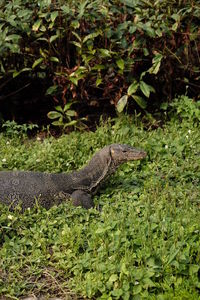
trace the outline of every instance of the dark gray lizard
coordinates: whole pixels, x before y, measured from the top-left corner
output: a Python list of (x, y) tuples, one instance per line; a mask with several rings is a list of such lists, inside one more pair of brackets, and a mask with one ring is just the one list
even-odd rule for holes
[(102, 183), (110, 174), (114, 173), (118, 166), (125, 162), (132, 160), (138, 160), (143, 158), (146, 156), (146, 152), (123, 144), (112, 144), (105, 147), (96, 153), (85, 167), (78, 171), (67, 174), (63, 173), (55, 174), (27, 171), (0, 171), (0, 201), (10, 206), (11, 209), (20, 203), (22, 210), (35, 205), (36, 201), (47, 209), (54, 205), (70, 199), (75, 206), (79, 206), (79, 205), (88, 209), (93, 207), (92, 195), (96, 193)]

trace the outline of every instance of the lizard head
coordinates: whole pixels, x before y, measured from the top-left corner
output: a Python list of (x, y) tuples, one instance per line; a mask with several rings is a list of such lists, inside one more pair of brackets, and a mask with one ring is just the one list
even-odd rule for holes
[(140, 149), (135, 148), (131, 146), (124, 144), (114, 144), (110, 145), (110, 151), (113, 162), (117, 165), (121, 164), (121, 163), (133, 160), (139, 160), (145, 158), (147, 154), (146, 152)]

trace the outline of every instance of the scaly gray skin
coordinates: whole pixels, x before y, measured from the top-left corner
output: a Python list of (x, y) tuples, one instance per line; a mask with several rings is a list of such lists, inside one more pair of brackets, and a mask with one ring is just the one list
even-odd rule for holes
[(114, 173), (118, 166), (125, 162), (132, 160), (138, 160), (146, 157), (146, 152), (127, 145), (119, 144), (112, 144), (105, 147), (96, 153), (86, 166), (80, 170), (67, 174), (63, 173), (59, 174), (51, 174), (39, 172), (23, 171), (0, 171), (0, 201), (10, 206), (11, 209), (20, 203), (23, 211), (29, 207), (33, 207), (36, 202), (48, 209), (52, 206), (72, 198), (72, 203), (76, 206), (81, 206), (88, 209), (93, 207), (92, 195), (96, 193), (102, 183), (110, 174)]

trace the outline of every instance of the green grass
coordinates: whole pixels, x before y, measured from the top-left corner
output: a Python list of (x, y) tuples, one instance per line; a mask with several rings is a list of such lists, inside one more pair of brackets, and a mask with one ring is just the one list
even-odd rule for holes
[(195, 121), (185, 117), (182, 121), (173, 119), (162, 128), (154, 130), (144, 130), (140, 123), (130, 118), (122, 118), (99, 127), (95, 133), (73, 133), (56, 139), (50, 138), (40, 141), (0, 136), (0, 170), (10, 169), (35, 170), (53, 172), (68, 172), (84, 165), (97, 149), (114, 142), (127, 143), (146, 150), (149, 156), (141, 161), (131, 162), (122, 166), (95, 197), (96, 206), (102, 208), (101, 213), (96, 209), (87, 210), (73, 207), (68, 203), (46, 210), (42, 208), (29, 209), (22, 215), (19, 211), (9, 212), (7, 207), (1, 205), (0, 224), (0, 296), (17, 299), (25, 295), (45, 295), (45, 297), (59, 296), (68, 299), (78, 299), (78, 296), (93, 299), (195, 299), (200, 299), (200, 187), (200, 129)]

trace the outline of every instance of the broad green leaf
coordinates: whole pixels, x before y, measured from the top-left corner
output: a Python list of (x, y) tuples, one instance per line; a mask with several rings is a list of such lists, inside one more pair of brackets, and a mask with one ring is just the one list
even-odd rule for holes
[(54, 121), (53, 120), (52, 125), (57, 126), (63, 126), (64, 125), (63, 122), (59, 121)]
[(101, 70), (105, 69), (105, 66), (100, 64), (97, 64), (91, 69), (96, 70)]
[(150, 92), (150, 91), (147, 84), (143, 81), (140, 81), (140, 88), (144, 95), (148, 98), (149, 98)]
[(118, 275), (116, 274), (112, 274), (109, 279), (109, 282), (114, 282), (118, 280)]
[(152, 61), (153, 63), (158, 62), (162, 60), (163, 56), (161, 53), (157, 53), (154, 57)]
[(40, 31), (45, 32), (46, 32), (46, 28), (43, 24), (42, 26), (41, 24)]
[(102, 78), (97, 78), (96, 83), (96, 87), (98, 87), (102, 82)]
[(45, 58), (47, 57), (47, 55), (46, 51), (43, 51), (42, 47), (41, 49), (40, 47), (39, 51), (42, 57)]
[(119, 68), (119, 69), (124, 70), (124, 60), (122, 59), (118, 59), (116, 62), (116, 63)]
[(0, 69), (2, 73), (5, 73), (6, 72), (4, 67), (1, 61), (0, 62)]
[(154, 88), (150, 85), (146, 84), (144, 81), (140, 81), (140, 88), (144, 95), (145, 95), (148, 99), (150, 95), (150, 92), (155, 92)]
[(6, 36), (5, 41), (13, 41), (17, 42), (21, 37), (21, 36), (16, 34), (13, 34)]
[(78, 115), (77, 114), (76, 111), (72, 110), (67, 110), (65, 114), (68, 116), (74, 117)]
[(155, 287), (156, 286), (154, 282), (149, 278), (144, 278), (143, 280), (145, 288), (151, 287)]
[(62, 116), (60, 112), (56, 111), (50, 111), (47, 115), (49, 119), (56, 119), (61, 117)]
[(33, 70), (30, 68), (25, 68), (19, 71), (16, 71), (16, 69), (13, 73), (13, 78), (17, 77), (19, 75), (23, 72), (29, 71)]
[(58, 11), (55, 11), (51, 13), (50, 17), (52, 22), (54, 22), (58, 15)]
[(149, 54), (149, 52), (147, 48), (143, 48), (143, 52), (145, 56), (148, 56)]
[(84, 66), (81, 66), (74, 72), (79, 73), (84, 72), (88, 69)]
[(76, 102), (77, 101), (72, 101), (74, 102), (70, 102), (66, 104), (65, 105), (63, 110), (65, 113), (68, 109), (69, 111), (69, 109), (72, 105), (72, 104)]
[(137, 295), (138, 294), (142, 291), (142, 286), (140, 284), (133, 286), (132, 290), (133, 294), (133, 295)]
[(52, 37), (51, 35), (49, 42), (50, 40), (50, 44), (51, 43), (56, 40), (59, 36), (57, 35), (53, 35)]
[(32, 29), (34, 31), (38, 31), (39, 28), (42, 22), (42, 21), (43, 20), (39, 19), (33, 24)]
[(77, 120), (73, 120), (69, 122), (64, 125), (64, 128), (75, 125), (76, 123), (77, 125)]
[(140, 1), (138, 0), (125, 0), (123, 1), (125, 5), (129, 7), (134, 8), (137, 6)]
[(140, 75), (140, 82), (145, 75), (146, 75), (147, 71), (143, 71)]
[(69, 75), (69, 80), (76, 85), (78, 85), (78, 78), (70, 76)]
[(92, 40), (96, 37), (100, 35), (100, 33), (102, 32), (98, 31), (93, 33), (87, 35), (87, 36), (84, 37), (83, 42), (84, 43), (89, 40), (91, 39)]
[(127, 268), (125, 263), (122, 263), (120, 270), (122, 274), (124, 274), (128, 276), (130, 273)]
[(175, 31), (177, 30), (179, 23), (180, 22), (175, 22), (172, 26), (172, 30)]
[(32, 12), (31, 10), (27, 9), (22, 9), (24, 10), (20, 10), (17, 12), (17, 16), (21, 18), (25, 18), (23, 17), (27, 18), (31, 18)]
[(61, 106), (60, 105), (55, 107), (56, 111), (63, 113), (63, 110)]
[(16, 69), (13, 73), (13, 78), (14, 78), (21, 74), (21, 72), (20, 71), (16, 71)]
[(159, 27), (157, 30), (156, 28), (156, 32), (155, 30), (157, 36), (162, 37), (163, 33), (161, 29)]
[(134, 82), (128, 87), (128, 91), (127, 92), (128, 96), (132, 95), (133, 94), (137, 91), (139, 85), (137, 81), (135, 79)]
[(37, 66), (43, 62), (44, 58), (40, 58), (38, 59), (33, 63), (32, 67), (33, 69)]
[(123, 290), (118, 288), (116, 289), (115, 289), (110, 293), (115, 297), (117, 297), (114, 299), (123, 299), (121, 297), (123, 294)]
[(59, 86), (54, 85), (56, 86), (51, 86), (47, 89), (46, 94), (47, 95), (51, 95), (55, 93), (57, 91), (58, 87)]
[(111, 55), (110, 51), (106, 49), (100, 48), (102, 49), (99, 49), (100, 52), (103, 57), (110, 57)]
[(123, 111), (125, 106), (126, 106), (128, 99), (128, 95), (125, 95), (121, 97), (118, 102), (116, 106), (117, 111), (120, 113)]
[(11, 51), (13, 53), (20, 53), (20, 49), (19, 45), (15, 44), (13, 44), (9, 43), (9, 45), (7, 42), (7, 46)]
[(161, 62), (158, 62), (154, 63), (152, 67), (148, 70), (150, 74), (157, 74), (160, 68)]
[(82, 47), (81, 43), (74, 41), (72, 41), (71, 44), (74, 44), (76, 47), (81, 48)]
[(57, 57), (50, 57), (50, 61), (55, 62), (57, 62), (58, 64), (59, 60)]
[(106, 228), (104, 227), (100, 227), (102, 228), (98, 228), (95, 232), (97, 234), (101, 234), (105, 232), (106, 230)]
[(145, 28), (144, 28), (148, 35), (148, 36), (152, 37), (155, 37), (155, 32), (154, 28), (152, 28), (149, 26), (145, 26)]
[(80, 22), (79, 24), (78, 20), (74, 20), (71, 22), (71, 26), (75, 29), (79, 28), (80, 26)]
[(178, 22), (180, 21), (180, 15), (178, 14), (174, 14), (170, 17), (173, 19)]
[(168, 265), (172, 263), (172, 262), (175, 258), (181, 249), (180, 247), (176, 249), (174, 245), (171, 247), (171, 251), (172, 249), (173, 251), (172, 250), (170, 255), (168, 261), (166, 265)]
[(137, 30), (137, 26), (133, 25), (131, 27), (130, 25), (129, 33), (132, 34)]
[(166, 102), (163, 102), (162, 104), (161, 102), (160, 109), (165, 110), (167, 110), (169, 106), (170, 105)]
[(15, 20), (16, 16), (10, 15), (12, 16), (8, 16), (7, 20), (8, 24), (9, 22), (11, 26), (16, 27), (17, 25), (16, 21)]
[[(40, 18), (44, 18), (45, 19), (49, 18), (49, 14), (50, 13), (46, 12), (41, 13), (43, 12), (40, 13)], [(49, 0), (45, 0), (45, 2), (47, 1)], [(50, 1), (51, 1), (52, 0), (50, 0)], [(44, 2), (44, 1), (43, 0), (43, 2)]]
[(72, 33), (79, 41), (80, 43), (82, 41), (81, 37), (78, 35), (79, 34), (74, 31), (72, 31)]
[(70, 9), (69, 5), (65, 4), (66, 5), (61, 6), (61, 10), (66, 14), (69, 14), (70, 13)]
[(31, 71), (31, 68), (24, 68), (20, 71), (22, 72)]
[(47, 38), (41, 37), (42, 38), (38, 38), (37, 41), (44, 41), (48, 42), (49, 40)]
[(200, 268), (200, 266), (199, 265), (191, 264), (189, 267), (189, 273), (192, 275), (198, 273), (198, 272)]
[(79, 10), (78, 19), (81, 19), (85, 12), (85, 8), (88, 2), (88, 0), (84, 0), (86, 1), (82, 1), (80, 2), (78, 8), (79, 6)]
[(144, 109), (147, 107), (147, 102), (141, 97), (137, 95), (131, 95), (132, 97), (141, 108)]
[(157, 53), (153, 59), (152, 62), (152, 67), (148, 69), (148, 72), (151, 74), (157, 74), (160, 68), (161, 63), (163, 56), (161, 53)]

